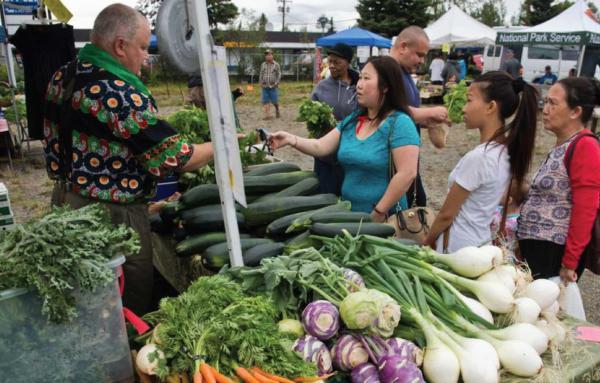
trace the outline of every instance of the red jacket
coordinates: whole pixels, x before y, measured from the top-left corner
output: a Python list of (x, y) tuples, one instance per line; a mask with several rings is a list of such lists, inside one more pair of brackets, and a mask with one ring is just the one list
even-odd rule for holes
[[(600, 146), (597, 140), (592, 137), (583, 137), (577, 143), (571, 159), (569, 174), (572, 196), (572, 207), (565, 251), (562, 262), (563, 265), (570, 269), (576, 269), (583, 251), (591, 239), (592, 227), (597, 214), (600, 203)], [(581, 133), (592, 133), (586, 129)]]

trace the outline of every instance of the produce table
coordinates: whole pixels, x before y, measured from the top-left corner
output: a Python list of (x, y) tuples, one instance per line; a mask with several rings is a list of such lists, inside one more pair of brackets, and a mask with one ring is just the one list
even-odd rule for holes
[(186, 290), (191, 282), (200, 276), (211, 274), (206, 269), (202, 268), (200, 263), (193, 257), (181, 258), (176, 256), (174, 250), (176, 243), (173, 239), (160, 235), (156, 233), (152, 233), (153, 255), (153, 263), (156, 268), (167, 281), (180, 293)]
[[(153, 233), (154, 257), (154, 265), (169, 282), (180, 292), (184, 291), (193, 280), (200, 276), (209, 274), (194, 257), (186, 258), (176, 257), (174, 251), (175, 242), (171, 239)], [(558, 378), (546, 380), (554, 382), (579, 382), (583, 383), (600, 382), (600, 343), (591, 342), (574, 339), (561, 355), (564, 368), (557, 374)], [(500, 382), (507, 383), (518, 383), (531, 382), (532, 380), (524, 378), (520, 378), (504, 373)], [(567, 323), (572, 326), (574, 335), (576, 326), (593, 326), (592, 324), (571, 319), (567, 319)], [(548, 351), (543, 358), (545, 365), (550, 366), (552, 357)]]
[[(600, 343), (573, 339), (573, 341), (564, 351), (561, 355), (563, 365), (563, 369), (557, 375), (556, 379), (547, 380), (558, 383), (563, 382), (583, 383), (600, 382)], [(507, 374), (502, 376), (501, 382), (506, 383), (515, 383), (530, 382), (533, 380), (522, 378), (518, 378)], [(578, 321), (574, 319), (567, 319), (566, 322), (573, 327), (573, 335), (577, 326), (595, 326), (589, 323)], [(545, 352), (543, 359), (545, 365), (551, 365), (551, 361), (552, 357), (550, 352)]]

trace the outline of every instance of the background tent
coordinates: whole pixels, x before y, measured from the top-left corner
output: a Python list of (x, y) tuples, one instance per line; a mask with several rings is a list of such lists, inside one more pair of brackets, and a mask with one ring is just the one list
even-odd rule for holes
[(344, 43), (350, 46), (366, 46), (382, 48), (391, 48), (391, 40), (366, 30), (356, 27), (355, 27), (324, 37), (322, 37), (316, 40), (316, 46), (331, 47), (338, 43)]
[(433, 48), (438, 48), (445, 44), (460, 46), (466, 46), (495, 44), (496, 36), (496, 31), (484, 24), (476, 20), (464, 12), (457, 6), (453, 6), (445, 14), (426, 28), (425, 30), (430, 40), (430, 46)]
[(600, 65), (600, 24), (584, 0), (578, 0), (575, 4), (553, 18), (538, 25), (513, 32), (498, 32), (496, 44), (507, 45), (573, 45), (581, 47), (578, 66), (580, 74), (593, 77), (596, 65)]

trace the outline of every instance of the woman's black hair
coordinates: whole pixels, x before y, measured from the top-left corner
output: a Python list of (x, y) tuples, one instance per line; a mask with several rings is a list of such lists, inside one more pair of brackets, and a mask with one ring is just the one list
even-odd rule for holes
[(522, 80), (522, 78), (515, 79), (507, 73), (502, 71), (492, 71), (479, 76), (474, 82), (479, 88), (484, 98), (489, 102), (493, 101), (497, 103), (501, 121), (505, 121), (514, 115), (514, 119), (496, 132), (489, 142), (496, 141), (506, 145), (510, 159), (511, 174), (518, 184), (521, 183), (529, 169), (532, 159), (536, 130), (538, 102), (538, 94), (536, 89)]
[(600, 82), (594, 78), (582, 77), (570, 77), (559, 80), (558, 82), (566, 92), (566, 101), (569, 108), (573, 109), (580, 106), (582, 110), (581, 119), (583, 124), (587, 124), (591, 117), (594, 109), (596, 105), (600, 105)]
[(394, 110), (399, 110), (410, 115), (408, 100), (404, 86), (402, 69), (398, 63), (394, 59), (389, 56), (371, 57), (366, 63), (373, 65), (378, 77), (378, 88), (382, 95), (382, 103), (378, 113), (376, 119), (380, 121), (390, 112)]

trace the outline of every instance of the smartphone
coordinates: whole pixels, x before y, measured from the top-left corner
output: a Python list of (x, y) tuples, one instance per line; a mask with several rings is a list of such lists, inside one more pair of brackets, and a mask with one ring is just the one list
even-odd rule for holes
[(262, 128), (259, 128), (255, 130), (258, 132), (260, 140), (264, 142), (266, 142), (268, 139), (270, 135), (270, 134), (267, 130)]

